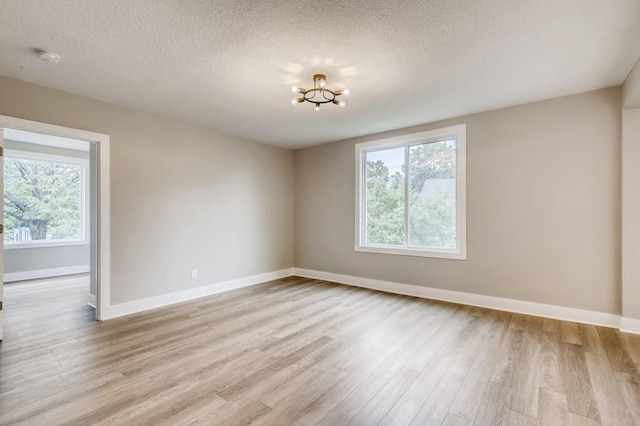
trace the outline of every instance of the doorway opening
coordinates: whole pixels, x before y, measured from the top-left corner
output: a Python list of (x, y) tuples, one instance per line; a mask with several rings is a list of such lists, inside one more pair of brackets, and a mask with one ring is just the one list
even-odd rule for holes
[(0, 340), (9, 325), (18, 333), (20, 321), (41, 321), (46, 326), (49, 320), (64, 328), (73, 320), (108, 319), (109, 292), (109, 139), (106, 135), (9, 117), (0, 116), (0, 142), (3, 170), (0, 181), (4, 198), (3, 209), (3, 247), (0, 258), (0, 327)]
[(96, 151), (89, 142), (27, 131), (5, 128), (4, 133), (4, 253), (4, 270), (6, 318), (6, 327), (19, 333), (20, 327), (33, 323), (66, 329), (75, 323), (95, 319), (96, 293), (96, 276), (90, 265), (97, 263), (90, 258), (95, 254), (95, 233), (90, 232), (95, 225), (95, 183)]

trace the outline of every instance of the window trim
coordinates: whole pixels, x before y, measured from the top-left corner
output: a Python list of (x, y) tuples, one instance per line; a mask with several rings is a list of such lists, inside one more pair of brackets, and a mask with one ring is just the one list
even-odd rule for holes
[[(443, 128), (355, 144), (355, 180), (356, 184), (355, 205), (355, 240), (354, 249), (358, 252), (364, 252), (425, 257), (459, 260), (467, 260), (466, 227), (466, 123)], [(381, 244), (365, 244), (364, 239), (366, 235), (366, 217), (365, 180), (364, 154), (374, 149), (405, 147), (421, 143), (428, 143), (446, 140), (447, 138), (456, 139), (456, 237), (457, 245), (456, 249), (436, 248), (425, 248), (406, 245), (401, 247)], [(408, 209), (405, 208), (405, 229), (408, 225)], [(405, 197), (405, 207), (408, 202), (409, 198)]]
[(81, 233), (80, 238), (76, 239), (54, 240), (36, 240), (15, 242), (9, 241), (4, 241), (4, 249), (12, 250), (23, 249), (89, 245), (89, 219), (89, 186), (88, 179), (89, 159), (87, 158), (20, 150), (12, 149), (5, 149), (4, 156), (5, 159), (17, 159), (39, 161), (46, 161), (77, 165), (81, 166), (81, 192), (80, 209)]

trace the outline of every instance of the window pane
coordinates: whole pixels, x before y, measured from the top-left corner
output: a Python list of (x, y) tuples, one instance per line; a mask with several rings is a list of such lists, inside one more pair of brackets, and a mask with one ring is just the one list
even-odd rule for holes
[(81, 210), (82, 166), (42, 160), (31, 160), (6, 157), (4, 165), (5, 234), (3, 239), (7, 242), (13, 242), (37, 240), (76, 240), (82, 238), (81, 225)]
[(405, 156), (405, 148), (388, 149), (365, 153), (366, 173), (366, 243), (372, 244), (405, 245), (405, 188), (404, 184)]
[(420, 246), (436, 248), (456, 248), (456, 140), (445, 141), (409, 146), (409, 244), (413, 246)]

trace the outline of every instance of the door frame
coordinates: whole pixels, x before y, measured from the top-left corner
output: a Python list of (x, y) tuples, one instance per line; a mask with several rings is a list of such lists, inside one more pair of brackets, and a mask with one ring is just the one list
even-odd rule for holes
[(110, 298), (110, 153), (110, 135), (18, 118), (0, 115), (0, 128), (8, 128), (81, 140), (96, 144), (98, 160), (97, 187), (97, 229), (96, 248), (97, 252), (96, 319), (100, 321), (109, 318)]

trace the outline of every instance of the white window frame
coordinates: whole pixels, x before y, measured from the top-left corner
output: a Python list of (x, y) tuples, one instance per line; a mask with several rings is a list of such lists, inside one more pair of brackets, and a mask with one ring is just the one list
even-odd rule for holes
[[(466, 124), (453, 126), (374, 141), (356, 144), (355, 149), (356, 194), (355, 251), (364, 252), (461, 260), (467, 260), (466, 229)], [(366, 153), (386, 148), (393, 148), (406, 147), (422, 143), (430, 143), (448, 140), (456, 138), (456, 237), (457, 247), (453, 249), (412, 246), (408, 245), (408, 207), (409, 199), (405, 195), (405, 246), (366, 243), (366, 168), (364, 162)], [(405, 175), (405, 188), (408, 177)]]
[(89, 219), (89, 192), (88, 177), (89, 159), (84, 158), (36, 152), (11, 149), (5, 149), (5, 158), (22, 160), (45, 161), (67, 164), (77, 165), (81, 166), (81, 212), (80, 216), (81, 222), (81, 233), (80, 238), (76, 239), (54, 240), (36, 240), (15, 242), (9, 241), (4, 241), (4, 248), (9, 250), (18, 249), (37, 248), (66, 246), (85, 245), (89, 245)]

